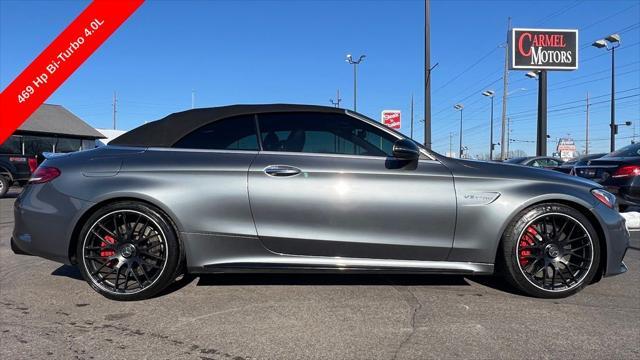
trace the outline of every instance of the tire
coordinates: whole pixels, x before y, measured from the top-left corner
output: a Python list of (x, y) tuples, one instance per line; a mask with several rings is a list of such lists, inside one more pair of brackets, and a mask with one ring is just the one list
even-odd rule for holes
[(533, 206), (520, 212), (508, 226), (502, 238), (502, 248), (503, 274), (511, 285), (528, 295), (541, 298), (562, 298), (575, 294), (593, 280), (599, 268), (600, 258), (600, 248), (598, 236), (592, 224), (582, 213), (571, 207), (556, 203), (548, 203)]
[(10, 183), (8, 179), (4, 176), (0, 175), (0, 198), (4, 197), (8, 191), (9, 189)]
[(94, 213), (88, 218), (80, 232), (76, 253), (79, 268), (85, 280), (95, 291), (112, 300), (129, 301), (146, 299), (154, 296), (171, 284), (177, 277), (182, 259), (178, 239), (169, 219), (159, 210), (152, 206), (142, 203), (130, 201), (124, 201), (107, 205)]

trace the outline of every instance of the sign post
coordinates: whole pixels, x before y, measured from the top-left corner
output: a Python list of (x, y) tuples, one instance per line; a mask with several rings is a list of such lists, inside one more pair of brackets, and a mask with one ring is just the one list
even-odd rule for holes
[(542, 29), (512, 28), (510, 39), (510, 52), (511, 56), (510, 69), (515, 70), (532, 70), (537, 74), (538, 84), (538, 104), (536, 150), (536, 156), (547, 156), (547, 70), (576, 70), (578, 66), (578, 31), (565, 29)]
[(381, 113), (381, 122), (386, 126), (392, 129), (400, 131), (401, 127), (401, 110), (383, 110)]

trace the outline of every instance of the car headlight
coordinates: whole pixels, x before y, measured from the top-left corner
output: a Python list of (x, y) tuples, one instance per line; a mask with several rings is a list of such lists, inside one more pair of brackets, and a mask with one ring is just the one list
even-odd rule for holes
[(591, 192), (595, 198), (608, 207), (613, 209), (615, 207), (616, 199), (615, 195), (609, 192), (602, 189), (593, 189)]

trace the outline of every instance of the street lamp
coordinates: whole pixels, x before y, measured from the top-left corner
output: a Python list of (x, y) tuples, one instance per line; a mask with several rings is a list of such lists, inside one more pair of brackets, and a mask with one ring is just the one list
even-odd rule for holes
[(359, 60), (354, 60), (351, 54), (348, 54), (345, 61), (353, 65), (353, 73), (354, 89), (353, 110), (355, 112), (357, 108), (357, 67), (366, 56), (367, 55), (362, 55), (357, 59)]
[(459, 157), (462, 158), (463, 156), (463, 146), (462, 142), (463, 138), (463, 108), (464, 108), (462, 104), (456, 104), (455, 106), (454, 104), (454, 109), (460, 111), (460, 124), (459, 145)]
[(617, 132), (617, 127), (615, 123), (615, 48), (619, 47), (621, 43), (621, 38), (619, 34), (613, 34), (608, 36), (604, 39), (597, 40), (591, 45), (597, 48), (604, 48), (608, 51), (611, 51), (611, 111), (610, 128), (611, 126), (610, 150), (611, 152), (615, 151), (615, 136)]
[(494, 108), (494, 98), (495, 92), (492, 90), (487, 90), (482, 93), (482, 95), (490, 98), (491, 100), (490, 124), (490, 142), (489, 161), (493, 160), (492, 154), (493, 154), (494, 145), (493, 140), (493, 124), (494, 114), (493, 116)]

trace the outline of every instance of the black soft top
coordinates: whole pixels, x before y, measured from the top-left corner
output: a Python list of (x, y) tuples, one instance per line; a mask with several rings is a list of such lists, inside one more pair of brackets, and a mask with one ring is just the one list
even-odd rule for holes
[(344, 114), (346, 110), (332, 107), (312, 105), (280, 104), (257, 104), (255, 105), (235, 105), (219, 107), (203, 108), (194, 109), (171, 114), (161, 119), (145, 124), (126, 133), (109, 142), (110, 145), (150, 147), (170, 147), (187, 134), (207, 124), (227, 118), (242, 115), (279, 112), (313, 112), (336, 113)]

